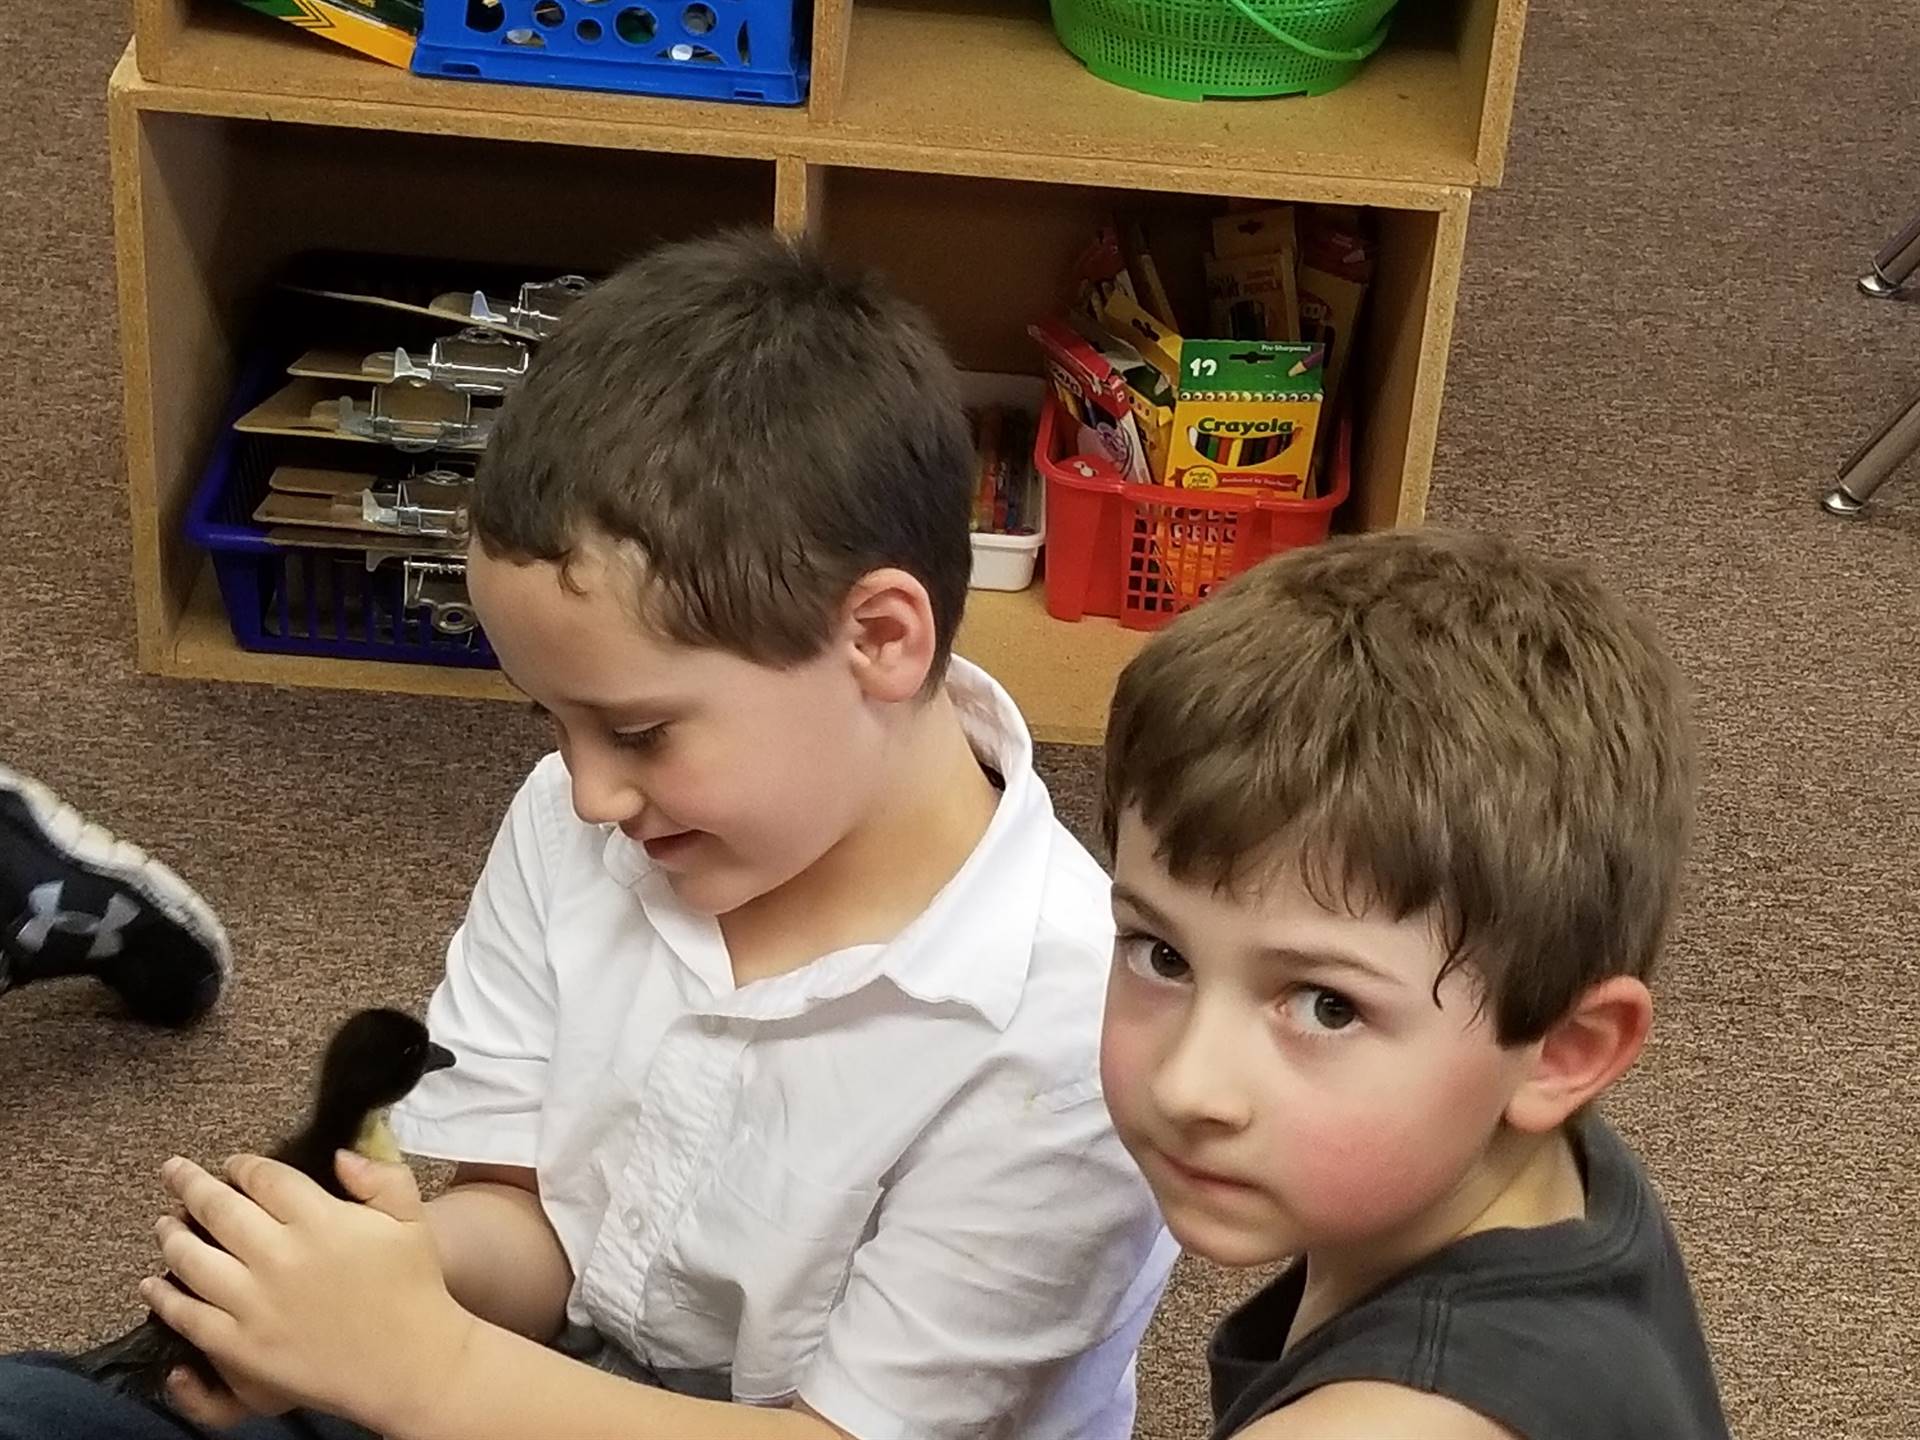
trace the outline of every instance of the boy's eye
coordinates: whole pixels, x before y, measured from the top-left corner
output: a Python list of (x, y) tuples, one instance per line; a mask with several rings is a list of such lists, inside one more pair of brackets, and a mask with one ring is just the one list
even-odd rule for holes
[(663, 723), (636, 730), (613, 732), (613, 743), (619, 748), (637, 751), (644, 751), (654, 748), (664, 739), (667, 725)]
[(1142, 935), (1122, 935), (1116, 942), (1122, 960), (1131, 971), (1142, 978), (1168, 982), (1184, 981), (1190, 974), (1190, 967), (1179, 951), (1165, 941)]
[(1298, 1028), (1308, 1033), (1329, 1034), (1349, 1029), (1360, 1021), (1359, 1010), (1352, 1000), (1340, 992), (1319, 986), (1301, 986), (1286, 998), (1285, 1007), (1289, 1020)]

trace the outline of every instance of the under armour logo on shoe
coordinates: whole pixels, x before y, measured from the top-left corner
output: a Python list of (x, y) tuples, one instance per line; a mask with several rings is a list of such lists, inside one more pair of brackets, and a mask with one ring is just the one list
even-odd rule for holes
[(124, 895), (116, 894), (110, 898), (104, 916), (97, 917), (83, 912), (62, 910), (63, 881), (49, 881), (34, 888), (28, 895), (29, 916), (20, 925), (14, 937), (17, 948), (28, 954), (40, 954), (54, 933), (89, 937), (91, 941), (87, 954), (88, 960), (102, 960), (117, 956), (124, 947), (123, 931), (140, 913), (140, 907)]

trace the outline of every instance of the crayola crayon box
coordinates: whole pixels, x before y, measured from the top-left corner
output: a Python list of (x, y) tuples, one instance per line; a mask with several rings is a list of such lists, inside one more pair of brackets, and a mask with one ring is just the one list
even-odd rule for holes
[(1187, 489), (1300, 498), (1310, 497), (1311, 464), (1323, 406), (1323, 348), (1309, 343), (1187, 339), (1179, 345), (1180, 370), (1170, 428), (1165, 483)]

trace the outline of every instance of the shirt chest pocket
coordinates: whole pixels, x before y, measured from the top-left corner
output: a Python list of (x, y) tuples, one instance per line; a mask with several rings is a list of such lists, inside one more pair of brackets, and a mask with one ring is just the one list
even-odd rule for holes
[(778, 1400), (794, 1392), (846, 1285), (854, 1252), (870, 1232), (880, 1193), (877, 1184), (843, 1189), (800, 1174), (763, 1149), (751, 1136), (735, 1143), (684, 1212), (664, 1256), (667, 1282), (677, 1308), (733, 1337), (733, 1387), (740, 1400)]

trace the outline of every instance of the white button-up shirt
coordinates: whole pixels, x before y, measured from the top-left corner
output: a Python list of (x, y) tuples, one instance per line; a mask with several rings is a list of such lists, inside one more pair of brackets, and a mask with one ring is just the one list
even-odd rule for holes
[(978, 756), (1005, 779), (1004, 795), (978, 848), (922, 915), (889, 943), (832, 952), (797, 970), (736, 987), (718, 923), (681, 905), (643, 851), (615, 828), (578, 821), (560, 756), (540, 762), (515, 800), (493, 847), (428, 1013), (430, 1031), (458, 1055), (457, 1067), (430, 1076), (394, 1116), (403, 1146), (436, 1158), (530, 1166), (576, 1278), (568, 1315), (654, 1368), (729, 1369), (737, 1400), (776, 1404), (796, 1396), (861, 1440), (1121, 1440), (1132, 1431), (1134, 1352), (1176, 1254), (1148, 1190), (1112, 1132), (1098, 1083), (1098, 1034), (1112, 935), (1106, 876), (1056, 819), (1013, 702), (983, 672), (957, 660), (948, 684)]

